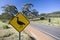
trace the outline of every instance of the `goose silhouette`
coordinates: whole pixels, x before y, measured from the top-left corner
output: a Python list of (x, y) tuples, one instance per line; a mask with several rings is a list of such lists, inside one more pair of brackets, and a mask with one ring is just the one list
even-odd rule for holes
[(25, 23), (24, 23), (20, 21), (19, 22), (19, 17), (15, 17), (17, 18), (17, 23), (22, 26), (23, 25), (25, 25)]

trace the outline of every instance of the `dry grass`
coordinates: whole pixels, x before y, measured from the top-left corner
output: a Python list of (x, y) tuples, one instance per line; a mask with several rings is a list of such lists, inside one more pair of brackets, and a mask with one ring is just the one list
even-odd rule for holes
[[(18, 40), (19, 36), (17, 31), (12, 27), (10, 25), (8, 26), (9, 25), (0, 21), (0, 40)], [(24, 31), (22, 32), (21, 33), (21, 40), (32, 40), (28, 34), (27, 35)], [(6, 28), (9, 27), (11, 28)]]
[(49, 24), (48, 20), (44, 20), (34, 21), (40, 24), (46, 24), (56, 26), (60, 26), (60, 18), (51, 18), (51, 22)]

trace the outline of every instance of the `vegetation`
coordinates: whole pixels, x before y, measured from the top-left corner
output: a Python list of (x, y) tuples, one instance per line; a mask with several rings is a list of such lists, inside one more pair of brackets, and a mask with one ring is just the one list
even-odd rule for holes
[(22, 12), (25, 16), (29, 18), (34, 18), (32, 17), (38, 16), (38, 11), (35, 9), (31, 9), (33, 6), (33, 4), (29, 3), (25, 3), (27, 4), (23, 5), (22, 10)]
[[(42, 13), (39, 16), (38, 11), (36, 9), (32, 9), (34, 5), (30, 3), (27, 3), (22, 6), (22, 12), (27, 18), (31, 20), (32, 19), (32, 21), (36, 22), (41, 24), (47, 24), (47, 25), (56, 25), (56, 26), (60, 26), (60, 11), (57, 12), (53, 12), (53, 13)], [(4, 12), (0, 15), (0, 20), (2, 20), (0, 21), (0, 31), (1, 33), (0, 33), (0, 40), (18, 40), (18, 35), (17, 34), (18, 34), (18, 32), (16, 32), (13, 28), (10, 29), (8, 26), (8, 24), (4, 22), (6, 22), (9, 21), (12, 17), (14, 17), (18, 12), (17, 8), (14, 5), (6, 5), (2, 7), (4, 9)], [(34, 38), (33, 38), (26, 34), (25, 32), (22, 32), (21, 36), (22, 40), (33, 40)], [(51, 18), (51, 22), (50, 23), (48, 21), (49, 18)], [(2, 30), (2, 29), (4, 29)], [(2, 34), (4, 34), (2, 35)], [(7, 37), (9, 37), (7, 38)], [(2, 21), (2, 22), (1, 22)], [(8, 28), (9, 28), (9, 29)], [(31, 38), (32, 38), (32, 39)]]
[[(4, 11), (0, 16), (0, 20), (1, 18), (4, 22), (4, 20), (9, 20), (13, 17), (18, 13), (18, 11), (16, 7), (17, 6), (11, 5), (6, 5), (1, 7), (5, 10)], [(32, 9), (33, 5), (34, 4), (28, 3), (27, 3), (23, 5), (22, 9), (22, 13), (28, 18), (34, 19), (33, 18), (38, 16), (39, 15), (37, 10), (36, 9)]]
[(33, 21), (38, 23), (40, 24), (47, 25), (52, 25), (50, 26), (54, 25), (52, 26), (58, 26), (59, 28), (60, 24), (60, 18), (50, 18), (51, 20), (51, 22), (49, 22), (49, 19), (43, 20), (39, 20), (35, 19), (33, 19), (37, 21)]
[(45, 17), (42, 16), (40, 19), (41, 20), (45, 20)]
[(43, 13), (39, 15), (39, 17), (43, 16), (48, 17), (60, 17), (60, 11), (56, 11), (58, 12), (47, 13)]
[(4, 23), (6, 20), (9, 20), (17, 14), (18, 12), (17, 8), (13, 5), (6, 5), (1, 7), (5, 10), (4, 11), (0, 16), (0, 21), (1, 19)]
[(6, 12), (2, 13), (0, 16), (0, 21), (1, 19), (4, 23), (6, 19), (7, 20), (8, 20), (12, 17)]
[(13, 16), (17, 14), (18, 12), (17, 8), (13, 5), (6, 5), (2, 7), (6, 13), (7, 12), (9, 15)]
[[(37, 10), (36, 9), (32, 9), (34, 5), (30, 3), (27, 3), (23, 5), (22, 8), (22, 12), (28, 19), (32, 19), (37, 18), (41, 19), (43, 15), (44, 19), (46, 19), (52, 17), (60, 17), (60, 11), (51, 13), (42, 13), (39, 15)], [(0, 16), (0, 21), (1, 19), (4, 23), (6, 19), (7, 20), (8, 20), (15, 16), (18, 12), (17, 8), (13, 5), (6, 5), (2, 7), (4, 10), (4, 11)]]
[(3, 25), (3, 29), (6, 29), (11, 28), (7, 26), (9, 25)]
[[(18, 12), (17, 8), (13, 5), (6, 5), (2, 7), (4, 10), (4, 11), (0, 16), (0, 25), (1, 23), (0, 28), (0, 33), (1, 31), (0, 36), (0, 40), (18, 40), (18, 32), (15, 31), (17, 30), (15, 30), (10, 26), (7, 25), (9, 24), (5, 22), (7, 22), (18, 13)], [(27, 15), (30, 19), (31, 18), (34, 16), (34, 17), (37, 16), (38, 11), (36, 9), (32, 10), (30, 10), (31, 8), (30, 7), (34, 6), (30, 3), (31, 4), (28, 3), (24, 5), (24, 8), (27, 6), (26, 10), (28, 11), (25, 11), (25, 9), (22, 10), (23, 14), (27, 17)], [(29, 36), (27, 33), (23, 32), (21, 34), (21, 39), (24, 40), (33, 40), (34, 38)], [(26, 14), (25, 15), (25, 13), (26, 13)]]
[[(9, 28), (7, 23), (4, 23), (0, 21), (0, 40), (18, 40), (19, 35), (18, 34), (18, 33), (14, 28), (10, 26), (10, 28)], [(21, 31), (21, 40), (33, 40), (33, 38), (28, 35), (28, 34), (23, 31), (22, 33)]]

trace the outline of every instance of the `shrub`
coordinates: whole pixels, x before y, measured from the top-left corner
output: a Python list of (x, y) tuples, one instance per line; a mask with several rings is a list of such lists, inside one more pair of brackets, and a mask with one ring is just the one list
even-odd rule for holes
[(45, 20), (45, 17), (42, 16), (40, 19), (41, 20)]
[(8, 29), (9, 28), (8, 25), (4, 25), (3, 28), (4, 29)]
[(6, 22), (6, 20), (2, 19), (2, 22)]

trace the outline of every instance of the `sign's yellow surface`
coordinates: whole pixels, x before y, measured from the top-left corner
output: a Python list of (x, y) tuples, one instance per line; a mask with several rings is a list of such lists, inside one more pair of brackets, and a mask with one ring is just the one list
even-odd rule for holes
[(29, 20), (21, 13), (18, 13), (15, 17), (10, 20), (9, 24), (11, 24), (18, 32), (22, 32), (27, 25), (29, 24)]

